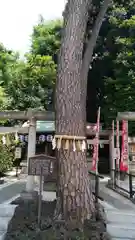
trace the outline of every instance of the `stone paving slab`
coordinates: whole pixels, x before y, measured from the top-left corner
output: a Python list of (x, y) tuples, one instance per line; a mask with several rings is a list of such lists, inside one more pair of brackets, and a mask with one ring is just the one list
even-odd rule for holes
[(130, 225), (116, 224), (118, 223), (114, 224), (108, 223), (107, 226), (107, 231), (110, 236), (114, 238), (115, 236), (115, 238), (119, 238), (124, 239), (122, 238), (127, 238), (131, 237), (130, 238), (135, 240), (135, 228), (134, 224), (132, 225), (128, 224)]
[(16, 206), (16, 205), (2, 204), (0, 204), (0, 218), (4, 217), (2, 218), (7, 217), (11, 217), (14, 213)]
[(134, 224), (135, 226), (135, 213), (130, 211), (126, 212), (121, 211), (117, 210), (107, 209), (105, 208), (106, 217), (108, 222), (117, 223), (129, 224), (127, 223)]
[(105, 208), (103, 209), (110, 210), (115, 210), (116, 209), (117, 210), (113, 205), (105, 201), (103, 201), (99, 200), (99, 203)]
[(5, 232), (1, 231), (0, 232), (0, 240), (4, 240), (5, 236)]
[(9, 222), (12, 217), (12, 215), (9, 217), (0, 217), (0, 231), (4, 231), (3, 232), (5, 231), (6, 232), (8, 225)]
[(24, 189), (25, 191), (26, 182), (24, 181), (19, 181), (17, 182), (12, 184), (8, 186), (1, 189), (0, 190), (0, 204), (10, 199), (18, 194), (20, 194)]
[(133, 210), (134, 209), (135, 211), (135, 204), (134, 204), (129, 200), (112, 190), (106, 187), (105, 184), (100, 184), (100, 187), (99, 194), (104, 200), (110, 204), (111, 204), (116, 208), (120, 210), (125, 210), (125, 209), (129, 210)]
[(111, 238), (111, 240), (133, 240), (130, 238)]
[[(129, 191), (129, 180), (124, 180), (126, 181), (118, 181), (117, 185), (120, 187), (124, 188), (125, 190)], [(135, 192), (135, 181), (133, 181), (132, 184), (133, 189)]]
[(5, 204), (0, 204), (0, 240), (4, 240), (5, 234), (6, 234), (9, 222), (11, 219), (14, 213), (16, 207), (15, 205)]

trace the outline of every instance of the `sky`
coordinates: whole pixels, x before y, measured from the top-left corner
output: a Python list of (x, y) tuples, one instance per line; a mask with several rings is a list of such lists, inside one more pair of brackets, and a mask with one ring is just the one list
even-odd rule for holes
[(32, 32), (32, 28), (38, 21), (40, 13), (44, 18), (46, 20), (51, 20), (62, 17), (62, 12), (63, 12), (66, 1), (67, 0), (0, 0), (0, 40), (4, 45), (6, 47), (20, 52), (21, 55), (28, 51), (29, 50), (30, 42), (30, 36)]

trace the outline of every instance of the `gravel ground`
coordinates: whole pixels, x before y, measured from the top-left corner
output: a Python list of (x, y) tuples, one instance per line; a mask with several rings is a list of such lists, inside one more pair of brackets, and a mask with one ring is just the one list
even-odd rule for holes
[[(5, 240), (109, 240), (109, 238), (106, 232), (105, 220), (99, 217), (98, 220), (93, 219), (90, 221), (85, 223), (84, 228), (85, 237), (81, 235), (83, 234), (77, 229), (72, 229), (72, 231), (67, 230), (67, 227), (62, 223), (52, 224), (52, 220), (56, 203), (56, 201), (50, 202), (42, 202), (42, 215), (41, 226), (39, 230), (37, 223), (37, 219), (38, 205), (36, 201), (23, 202), (23, 201), (18, 200), (13, 203), (14, 204), (18, 204), (18, 206), (15, 211), (14, 215), (9, 224), (8, 227), (7, 233), (5, 237)], [(104, 211), (100, 208), (100, 213)], [(69, 233), (70, 231), (70, 235), (69, 237)]]

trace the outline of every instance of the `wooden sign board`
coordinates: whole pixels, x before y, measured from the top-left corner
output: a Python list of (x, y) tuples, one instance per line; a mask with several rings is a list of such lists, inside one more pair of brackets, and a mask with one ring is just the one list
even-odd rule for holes
[(16, 147), (15, 150), (15, 159), (20, 159), (21, 157), (21, 148), (20, 147)]
[(132, 155), (134, 153), (135, 155), (135, 144), (131, 144), (130, 146), (129, 144), (129, 151)]
[(40, 155), (36, 155), (33, 157), (29, 158), (28, 171), (28, 175), (41, 176), (41, 175), (46, 176), (48, 176), (50, 173), (52, 162), (56, 159), (52, 157), (47, 155), (41, 154)]

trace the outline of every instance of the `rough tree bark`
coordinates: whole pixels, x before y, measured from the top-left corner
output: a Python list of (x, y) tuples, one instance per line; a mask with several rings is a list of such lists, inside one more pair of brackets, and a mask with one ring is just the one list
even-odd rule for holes
[[(87, 63), (87, 49), (83, 59), (83, 46), (88, 16), (88, 11), (91, 1), (89, 0), (69, 0), (66, 8), (66, 12), (64, 15), (64, 30), (62, 39), (58, 69), (58, 76), (56, 84), (56, 134), (59, 135), (86, 136), (85, 104), (86, 96), (86, 83), (82, 84), (84, 80), (86, 81), (88, 71), (90, 62), (95, 44), (103, 18), (105, 13), (99, 14), (100, 19), (96, 21), (95, 25), (98, 29), (94, 31), (95, 37), (92, 35), (92, 42), (88, 46), (90, 53), (90, 57), (88, 54), (88, 59), (89, 63)], [(65, 150), (62, 148), (57, 152), (59, 165), (59, 181), (58, 198), (56, 210), (56, 216), (61, 212), (65, 220), (75, 218), (79, 223), (83, 223), (85, 219), (90, 219), (92, 213), (95, 212), (95, 208), (92, 194), (90, 187), (86, 157), (86, 152), (73, 151), (72, 144), (69, 149)]]
[[(59, 62), (58, 69), (58, 78), (56, 84), (56, 134), (64, 135), (81, 136), (85, 136), (85, 123), (82, 115), (81, 100), (81, 83), (80, 78), (82, 63), (83, 42), (85, 33), (88, 16), (87, 15), (89, 3), (89, 0), (69, 0), (68, 3), (68, 11), (65, 17), (65, 23), (62, 41), (61, 45)], [(91, 216), (91, 214), (94, 210), (93, 198), (90, 189), (89, 179), (86, 158), (86, 152), (81, 152), (73, 151), (72, 147), (71, 145), (69, 150), (64, 150), (63, 148), (58, 151), (59, 173), (59, 187), (58, 191), (61, 202), (59, 202), (64, 219), (70, 219), (74, 218), (83, 223), (85, 219), (89, 219)]]

